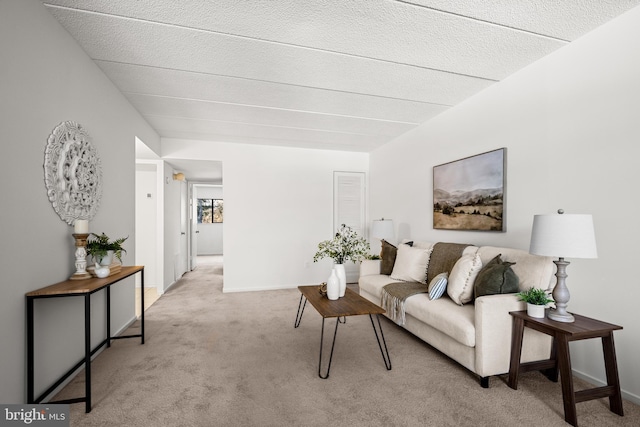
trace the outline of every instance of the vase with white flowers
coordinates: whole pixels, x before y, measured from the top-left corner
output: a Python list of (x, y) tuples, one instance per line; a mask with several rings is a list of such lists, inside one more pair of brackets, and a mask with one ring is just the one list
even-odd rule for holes
[(356, 232), (350, 227), (342, 224), (333, 238), (333, 239), (320, 242), (318, 245), (318, 250), (312, 259), (316, 262), (324, 258), (333, 258), (335, 265), (334, 267), (340, 280), (340, 297), (344, 296), (346, 289), (346, 276), (344, 268), (344, 263), (348, 261), (356, 262), (369, 257), (370, 245), (364, 238), (358, 236)]

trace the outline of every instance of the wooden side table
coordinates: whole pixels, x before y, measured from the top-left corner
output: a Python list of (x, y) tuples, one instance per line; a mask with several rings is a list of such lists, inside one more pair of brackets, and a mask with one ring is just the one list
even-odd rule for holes
[[(557, 372), (560, 371), (565, 417), (565, 421), (574, 426), (578, 426), (577, 420), (576, 403), (609, 396), (610, 410), (623, 417), (623, 408), (615, 350), (613, 335), (613, 330), (621, 330), (622, 327), (597, 320), (574, 314), (575, 322), (569, 323), (559, 322), (546, 318), (535, 318), (528, 316), (526, 311), (509, 312), (513, 318), (512, 342), (508, 385), (516, 391), (519, 373), (535, 370), (552, 369), (557, 380)], [(574, 391), (569, 346), (569, 342), (592, 338), (602, 338), (607, 385), (586, 390)], [(553, 344), (550, 359), (522, 364), (520, 360), (523, 336), (525, 326), (553, 337)]]

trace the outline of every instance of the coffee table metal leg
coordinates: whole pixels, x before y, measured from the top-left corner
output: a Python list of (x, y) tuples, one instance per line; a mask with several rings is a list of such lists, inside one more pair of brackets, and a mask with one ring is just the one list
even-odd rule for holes
[[(379, 336), (374, 322), (371, 314), (369, 314), (370, 319), (381, 353), (385, 366), (388, 371), (392, 369), (390, 358), (381, 325), (379, 315), (376, 315), (378, 326), (380, 332)], [(383, 339), (381, 344), (380, 337)], [(382, 345), (384, 343), (384, 351)]]
[[(294, 325), (294, 328), (298, 328), (300, 324), (304, 310), (306, 306), (307, 300), (304, 296), (305, 295), (301, 295), (297, 313), (296, 318)], [(304, 300), (304, 305), (303, 302), (303, 298)]]
[(323, 316), (322, 323), (321, 338), (320, 343), (319, 362), (318, 373), (319, 377), (326, 380), (329, 376), (335, 343), (338, 327), (341, 322), (340, 322), (339, 318), (336, 318), (335, 328), (329, 360), (325, 375), (322, 374), (322, 356), (323, 352), (324, 332), (324, 327), (325, 319)]

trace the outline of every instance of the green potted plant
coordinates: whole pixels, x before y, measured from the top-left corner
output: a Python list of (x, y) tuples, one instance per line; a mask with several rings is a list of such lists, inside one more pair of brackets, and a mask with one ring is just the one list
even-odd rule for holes
[(92, 256), (97, 264), (102, 265), (110, 265), (114, 256), (121, 261), (122, 252), (127, 252), (122, 246), (123, 242), (128, 239), (128, 237), (111, 240), (104, 232), (99, 235), (91, 232), (91, 237), (88, 239), (86, 248), (87, 254)]
[(530, 287), (527, 291), (519, 292), (517, 295), (521, 301), (525, 301), (527, 304), (527, 314), (532, 317), (541, 318), (545, 318), (545, 309), (548, 304), (555, 301), (549, 297), (549, 293), (547, 290)]

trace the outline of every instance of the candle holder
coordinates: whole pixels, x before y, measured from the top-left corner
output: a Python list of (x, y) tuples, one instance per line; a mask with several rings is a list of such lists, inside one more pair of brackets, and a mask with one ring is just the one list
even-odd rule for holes
[(70, 280), (82, 280), (92, 278), (91, 274), (86, 271), (87, 263), (86, 258), (87, 254), (86, 250), (87, 240), (90, 233), (72, 233), (75, 240), (75, 263), (76, 271), (70, 278)]

